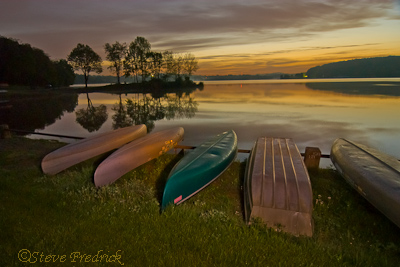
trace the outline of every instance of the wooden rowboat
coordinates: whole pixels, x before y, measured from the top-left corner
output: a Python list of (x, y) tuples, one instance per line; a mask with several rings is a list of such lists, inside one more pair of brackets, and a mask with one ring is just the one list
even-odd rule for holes
[(113, 153), (98, 166), (95, 172), (94, 177), (95, 185), (98, 187), (110, 184), (114, 182), (123, 175), (141, 165), (165, 153), (177, 145), (177, 143), (183, 139), (184, 129), (180, 127), (169, 129), (149, 134), (148, 135), (123, 146)]
[(182, 158), (174, 167), (169, 176), (164, 190), (162, 202), (162, 211), (170, 204), (180, 204), (203, 189), (218, 177), (233, 161), (237, 154), (237, 137), (235, 132), (232, 130), (218, 135), (202, 144)]
[(344, 139), (338, 139), (333, 142), (331, 153), (331, 159), (336, 168), (348, 183), (367, 200), (400, 228), (400, 162), (395, 158), (370, 147)]
[(312, 236), (313, 232), (312, 214), (313, 206), (313, 198), (310, 180), (306, 167), (296, 145), (292, 139), (260, 137), (256, 142), (250, 154), (246, 169), (244, 184), (244, 196), (245, 218), (247, 223), (250, 224), (252, 218), (260, 218), (267, 226), (287, 232), (297, 236), (301, 235)]
[(74, 165), (91, 158), (102, 154), (112, 150), (118, 148), (127, 143), (138, 138), (145, 136), (147, 132), (147, 127), (143, 124), (141, 125), (126, 127), (100, 134), (69, 144), (54, 151), (45, 156), (42, 161), (41, 166), (44, 173), (52, 175), (56, 174)]

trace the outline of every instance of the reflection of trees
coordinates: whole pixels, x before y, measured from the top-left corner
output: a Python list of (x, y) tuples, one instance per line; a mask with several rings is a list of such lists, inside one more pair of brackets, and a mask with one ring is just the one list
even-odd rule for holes
[(16, 129), (34, 132), (37, 129), (43, 129), (47, 126), (52, 124), (63, 116), (65, 112), (69, 113), (73, 112), (78, 102), (78, 94), (72, 93), (64, 94), (57, 92), (49, 92), (48, 94), (26, 95), (11, 96), (9, 99), (12, 106), (12, 109), (0, 109), (0, 124), (8, 124), (11, 129)]
[(79, 109), (76, 113), (76, 121), (84, 128), (90, 132), (96, 131), (100, 129), (100, 128), (108, 118), (107, 110), (106, 106), (102, 104), (98, 107), (94, 107), (89, 97), (89, 94), (87, 93), (88, 106), (87, 108)]
[(197, 112), (197, 108), (198, 104), (193, 98), (189, 97), (186, 99), (182, 99), (182, 97), (166, 97), (167, 103), (167, 110), (165, 116), (167, 120), (173, 119), (190, 118), (194, 117), (196, 112)]
[(119, 95), (119, 103), (116, 103), (112, 109), (115, 112), (113, 116), (112, 115), (113, 125), (112, 123), (113, 129), (115, 129), (121, 128), (133, 125), (127, 113), (126, 107), (122, 102), (121, 95)]
[(333, 83), (325, 82), (317, 83), (319, 82), (311, 83), (305, 83), (306, 87), (313, 90), (330, 91), (337, 93), (352, 95), (377, 95), (396, 96), (400, 96), (400, 92), (398, 89), (400, 85), (398, 82), (389, 82), (383, 81), (378, 84), (374, 82), (337, 82)]
[(152, 131), (155, 126), (155, 121), (160, 114), (163, 113), (162, 108), (159, 103), (159, 102), (152, 98), (148, 97), (143, 97), (145, 98), (127, 99), (126, 102), (128, 116), (131, 118), (133, 124), (137, 125), (138, 124), (146, 124), (148, 132)]
[(166, 95), (163, 97), (157, 98), (153, 98), (149, 96), (137, 94), (136, 96), (126, 100), (126, 105), (122, 104), (121, 97), (119, 103), (116, 103), (112, 109), (115, 113), (112, 118), (113, 120), (113, 125), (114, 129), (130, 125), (146, 124), (149, 133), (155, 126), (155, 121), (165, 119), (169, 120), (174, 119), (190, 118), (194, 117), (197, 110), (198, 103), (193, 98), (188, 95), (183, 96), (174, 94)]

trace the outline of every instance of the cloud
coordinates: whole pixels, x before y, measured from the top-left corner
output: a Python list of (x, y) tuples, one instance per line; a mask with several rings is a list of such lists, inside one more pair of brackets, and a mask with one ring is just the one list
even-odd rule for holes
[[(193, 1), (171, 0), (139, 0), (135, 1), (121, 0), (109, 1), (105, 0), (93, 1), (70, 0), (66, 1), (44, 0), (2, 0), (0, 4), (0, 33), (7, 37), (12, 37), (41, 49), (54, 58), (64, 58), (78, 42), (88, 44), (99, 54), (104, 55), (103, 44), (117, 41), (130, 43), (138, 36), (143, 36), (149, 40), (154, 50), (172, 50), (176, 52), (193, 52), (200, 53), (211, 49), (237, 46), (284, 43), (307, 41), (318, 38), (320, 34), (340, 30), (364, 27), (376, 24), (379, 19), (393, 20), (400, 18), (393, 7), (395, 3), (391, 0), (272, 0), (268, 1), (256, 0), (243, 1), (233, 0), (207, 0)], [(226, 69), (236, 70), (232, 60), (243, 59), (242, 68), (248, 67), (252, 59), (256, 69), (262, 70), (266, 64), (259, 56), (285, 54), (293, 51), (283, 50), (267, 51), (263, 55), (246, 51), (222, 56)], [(200, 67), (208, 67), (212, 60), (218, 60), (219, 56), (209, 55), (202, 58), (207, 61)], [(284, 64), (284, 56), (279, 63), (275, 58), (276, 66)], [(298, 51), (310, 49), (314, 47), (299, 47)], [(329, 50), (330, 46), (314, 48)]]

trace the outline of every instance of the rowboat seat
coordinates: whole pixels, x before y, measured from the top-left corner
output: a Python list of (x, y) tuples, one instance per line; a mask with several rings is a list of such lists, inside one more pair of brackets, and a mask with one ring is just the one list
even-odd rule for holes
[(244, 185), (244, 195), (245, 217), (247, 223), (251, 224), (253, 218), (259, 217), (267, 226), (287, 232), (297, 236), (301, 235), (312, 236), (313, 232), (312, 214), (313, 206), (313, 200), (311, 184), (308, 173), (300, 153), (296, 145), (292, 139), (282, 138), (260, 137), (256, 142), (252, 150), (247, 163)]

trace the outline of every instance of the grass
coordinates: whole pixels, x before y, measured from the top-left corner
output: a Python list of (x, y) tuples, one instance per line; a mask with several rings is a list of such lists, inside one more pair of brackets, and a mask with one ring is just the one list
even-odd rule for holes
[(21, 260), (38, 263), (48, 261), (58, 265), (80, 265), (171, 266), (331, 266), (397, 266), (400, 259), (400, 230), (354, 191), (346, 183), (333, 169), (323, 169), (310, 174), (314, 197), (314, 234), (312, 238), (292, 236), (266, 228), (259, 220), (248, 226), (244, 224), (241, 191), (244, 163), (236, 162), (211, 185), (181, 205), (168, 207), (164, 213), (160, 214), (160, 202), (164, 185), (169, 171), (181, 156), (168, 154), (152, 161), (127, 174), (112, 185), (97, 189), (92, 181), (95, 168), (104, 155), (77, 165), (55, 176), (44, 175), (40, 168), (40, 162), (44, 155), (62, 145), (62, 143), (13, 137), (12, 139), (0, 140), (0, 236), (1, 266), (26, 266)]

